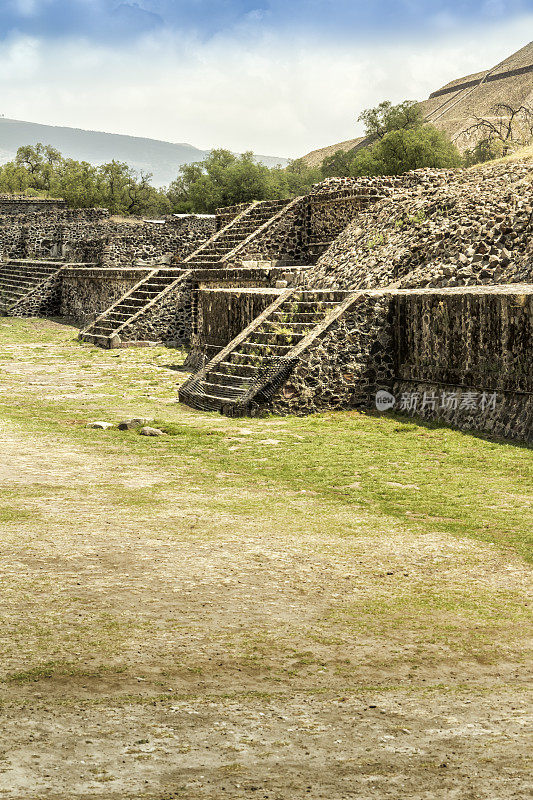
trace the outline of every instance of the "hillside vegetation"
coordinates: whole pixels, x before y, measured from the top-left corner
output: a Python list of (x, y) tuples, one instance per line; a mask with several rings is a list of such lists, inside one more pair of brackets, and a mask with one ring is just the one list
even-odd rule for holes
[[(59, 151), (68, 159), (87, 162), (92, 166), (99, 166), (113, 160), (126, 163), (137, 173), (152, 174), (153, 186), (158, 187), (167, 186), (175, 177), (181, 166), (203, 160), (209, 152), (185, 143), (174, 143), (146, 138), (66, 127), (46, 125), (4, 118), (0, 118), (0, 164), (13, 160), (20, 145), (25, 144), (33, 146), (40, 142), (50, 146)], [(270, 167), (278, 165), (285, 166), (289, 161), (284, 157), (257, 156), (258, 162)]]
[[(505, 104), (515, 109), (521, 106), (533, 107), (533, 71), (518, 72), (533, 66), (533, 41), (491, 69), (453, 80), (436, 92), (434, 96), (418, 104), (423, 118), (443, 132), (456, 143), (460, 151), (464, 152), (474, 147), (478, 137), (474, 134), (460, 136), (461, 132), (467, 130), (481, 118), (494, 118), (496, 109), (499, 104)], [(330, 158), (337, 152), (347, 153), (367, 143), (365, 137), (356, 137), (315, 150), (302, 157), (302, 161), (309, 167), (319, 166), (325, 159)], [(478, 85), (461, 89), (461, 85), (477, 80)], [(444, 95), (439, 93), (448, 90)], [(487, 81), (487, 75), (491, 80)]]

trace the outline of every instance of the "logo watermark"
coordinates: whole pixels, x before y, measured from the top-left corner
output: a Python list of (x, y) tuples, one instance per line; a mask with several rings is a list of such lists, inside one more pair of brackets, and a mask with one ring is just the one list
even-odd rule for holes
[(378, 411), (383, 412), (390, 410), (395, 406), (396, 400), (394, 396), (388, 392), (383, 390), (377, 392), (375, 401), (376, 407)]
[(498, 403), (498, 396), (496, 392), (459, 391), (423, 392), (415, 391), (402, 393), (398, 401), (396, 397), (388, 392), (382, 390), (377, 392), (375, 402), (377, 411), (384, 412), (395, 408), (399, 411), (412, 412), (429, 410), (477, 412), (495, 411)]

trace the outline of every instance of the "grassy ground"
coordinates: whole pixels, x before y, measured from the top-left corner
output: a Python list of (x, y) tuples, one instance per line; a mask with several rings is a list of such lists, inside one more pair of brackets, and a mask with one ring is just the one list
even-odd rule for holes
[[(325, 797), (525, 797), (529, 789), (523, 736), (528, 656), (532, 461), (529, 449), (395, 418), (346, 412), (307, 417), (234, 420), (190, 410), (175, 402), (184, 354), (163, 348), (104, 351), (76, 342), (74, 329), (47, 321), (0, 319), (0, 382), (2, 585), (0, 639), (5, 740), (0, 750), (0, 798), (205, 798), (261, 796), (274, 798)], [(134, 432), (87, 430), (88, 420), (117, 422), (129, 416), (146, 416), (170, 433), (147, 439)]]

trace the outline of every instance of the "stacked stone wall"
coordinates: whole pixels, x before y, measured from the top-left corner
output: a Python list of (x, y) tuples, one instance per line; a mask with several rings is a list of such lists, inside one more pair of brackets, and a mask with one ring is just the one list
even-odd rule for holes
[(272, 413), (303, 415), (329, 409), (356, 408), (364, 409), (372, 405), (377, 391), (391, 388), (394, 378), (393, 321), (392, 309), (393, 297), (390, 293), (370, 292), (361, 295), (349, 309), (316, 337), (300, 356), (289, 378), (262, 409)]
[(347, 311), (317, 335), (296, 357), (289, 375), (279, 389), (259, 406), (251, 406), (251, 413), (306, 414), (329, 409), (352, 408), (376, 410), (376, 398), (379, 391), (387, 392), (395, 401), (390, 410), (420, 419), (533, 444), (533, 376), (531, 371), (533, 332), (533, 285), (503, 286), (464, 289), (367, 291), (357, 295)]
[(532, 282), (533, 275), (533, 164), (525, 163), (490, 165), (479, 169), (458, 171), (422, 170), (407, 174), (403, 183), (395, 187), (390, 196), (360, 211), (305, 277), (306, 285), (313, 288), (360, 289), (384, 287), (396, 281), (405, 288), (485, 285), (508, 282)]
[(73, 269), (68, 267), (63, 270), (61, 280), (61, 291), (60, 314), (73, 320), (82, 327), (86, 326), (108, 308), (148, 274), (148, 269), (125, 269), (87, 268)]
[(239, 248), (234, 257), (234, 262), (239, 263), (248, 260), (279, 260), (298, 261), (305, 260), (307, 256), (306, 217), (306, 198), (300, 198), (285, 210), (278, 219), (264, 228), (248, 243)]
[(30, 292), (12, 307), (7, 310), (7, 316), (20, 317), (51, 317), (59, 315), (61, 302), (62, 269), (60, 269)]
[(215, 218), (190, 216), (185, 218), (166, 217), (162, 223), (149, 222), (133, 218), (121, 220), (111, 219), (105, 209), (70, 210), (24, 214), (0, 214), (0, 259), (43, 259), (52, 258), (70, 261), (95, 263), (101, 266), (130, 266), (139, 261), (154, 262), (165, 256), (176, 255), (180, 258), (184, 258), (200, 246), (215, 232)]
[(0, 194), (0, 214), (8, 213), (11, 214), (25, 214), (33, 212), (50, 211), (58, 210), (64, 208), (66, 204), (65, 200), (57, 198), (35, 198), (19, 195), (14, 195)]
[(197, 295), (197, 307), (195, 313), (195, 326), (193, 345), (196, 351), (196, 360), (210, 359), (238, 335), (278, 297), (281, 291), (273, 288), (249, 288), (199, 289)]
[(395, 302), (395, 381), (393, 390), (397, 411), (467, 430), (476, 430), (500, 436), (533, 442), (533, 374), (531, 370), (533, 333), (533, 285), (513, 285), (459, 290), (448, 290), (433, 293), (418, 291), (398, 293)]
[(185, 347), (191, 344), (193, 315), (192, 308), (194, 300), (193, 284), (189, 282), (179, 283), (176, 288), (168, 292), (163, 299), (148, 309), (131, 323), (120, 330), (119, 335), (122, 342), (163, 342), (168, 346)]

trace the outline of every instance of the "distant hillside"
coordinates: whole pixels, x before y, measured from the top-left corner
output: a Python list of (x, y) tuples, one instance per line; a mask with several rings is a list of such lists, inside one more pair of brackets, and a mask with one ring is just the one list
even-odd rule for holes
[[(4, 163), (13, 159), (19, 146), (38, 142), (55, 147), (66, 157), (89, 162), (96, 165), (114, 160), (126, 162), (136, 170), (153, 173), (153, 184), (157, 186), (168, 185), (176, 176), (181, 165), (203, 160), (208, 153), (189, 144), (168, 142), (145, 138), (65, 127), (58, 127), (8, 119), (0, 117), (0, 163)], [(265, 156), (256, 156), (259, 161), (270, 167), (280, 164), (284, 166), (288, 163), (288, 159)]]
[[(506, 103), (514, 107), (525, 105), (533, 106), (533, 41), (491, 69), (451, 81), (445, 86), (433, 92), (427, 100), (420, 103), (423, 112), (428, 122), (447, 132), (452, 139), (475, 122), (475, 117), (491, 116), (491, 109), (498, 103)], [(303, 157), (303, 161), (309, 166), (319, 166), (323, 159), (339, 150), (348, 151), (365, 143), (365, 139), (360, 137), (315, 150)], [(464, 149), (474, 143), (463, 138), (457, 141), (458, 149)]]

